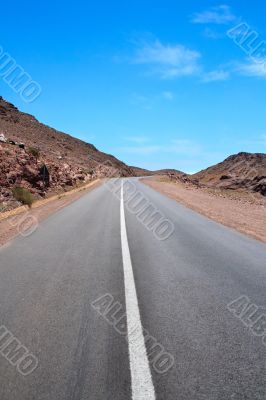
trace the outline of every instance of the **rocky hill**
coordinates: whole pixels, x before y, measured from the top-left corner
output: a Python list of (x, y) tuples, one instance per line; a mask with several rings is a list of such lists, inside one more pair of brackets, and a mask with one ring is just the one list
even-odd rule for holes
[(178, 171), (180, 170), (170, 169), (164, 169), (152, 171), (144, 169), (137, 167), (131, 166), (133, 167), (129, 167), (135, 172), (136, 176), (147, 176), (160, 175), (160, 176), (164, 175), (173, 176), (177, 177), (178, 176), (184, 175), (184, 172)]
[(203, 186), (230, 189), (251, 191), (266, 195), (266, 154), (240, 153), (229, 157), (222, 162), (193, 175), (187, 175), (175, 170), (148, 171), (144, 169), (129, 166), (112, 156), (99, 151), (92, 145), (41, 123), (31, 115), (20, 112), (15, 106), (0, 97), (0, 211), (20, 205), (13, 196), (14, 187), (24, 187), (37, 198), (44, 197), (50, 194), (65, 191), (99, 177), (168, 175), (171, 180), (178, 181), (198, 187)]
[(36, 197), (43, 197), (50, 193), (59, 192), (99, 177), (118, 176), (138, 176), (140, 171), (130, 167), (112, 156), (99, 151), (91, 144), (86, 143), (65, 133), (60, 132), (41, 123), (31, 115), (20, 112), (17, 108), (0, 97), (0, 203), (5, 209), (16, 205), (12, 192), (15, 187), (23, 187), (27, 189)]
[(220, 163), (191, 176), (194, 179), (198, 180), (199, 183), (210, 187), (214, 187), (237, 190), (247, 190), (260, 193), (266, 197), (266, 154), (260, 153), (249, 153), (241, 152), (241, 153), (228, 157), (227, 159)]

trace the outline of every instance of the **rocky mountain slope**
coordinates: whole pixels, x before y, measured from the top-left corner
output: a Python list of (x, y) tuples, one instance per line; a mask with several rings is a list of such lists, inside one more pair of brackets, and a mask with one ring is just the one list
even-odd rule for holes
[(266, 154), (240, 153), (229, 157), (222, 162), (193, 175), (187, 175), (175, 170), (148, 171), (144, 169), (129, 166), (112, 156), (99, 151), (92, 145), (40, 123), (35, 117), (21, 112), (13, 105), (0, 97), (0, 211), (15, 207), (20, 204), (15, 200), (13, 193), (14, 188), (19, 187), (26, 188), (36, 198), (44, 197), (52, 193), (60, 193), (99, 177), (167, 175), (172, 181), (176, 181), (197, 187), (209, 187), (258, 192), (266, 197)]
[(260, 153), (249, 153), (241, 152), (241, 153), (228, 157), (227, 159), (220, 163), (191, 176), (193, 179), (198, 180), (199, 183), (210, 187), (214, 187), (237, 190), (247, 190), (260, 193), (266, 197), (266, 154)]
[(18, 186), (28, 189), (36, 198), (46, 196), (47, 194), (69, 189), (74, 186), (81, 184), (98, 177), (121, 176), (139, 176), (138, 170), (130, 167), (112, 156), (99, 151), (91, 144), (86, 143), (65, 133), (60, 132), (41, 123), (33, 116), (20, 112), (17, 108), (0, 97), (0, 203), (4, 209), (17, 205), (11, 191)]

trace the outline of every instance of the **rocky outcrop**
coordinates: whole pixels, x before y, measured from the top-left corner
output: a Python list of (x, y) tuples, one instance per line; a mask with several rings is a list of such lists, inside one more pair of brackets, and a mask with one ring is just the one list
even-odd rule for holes
[(50, 192), (56, 192), (62, 190), (66, 190), (83, 182), (93, 179), (93, 173), (86, 172), (81, 168), (65, 163), (61, 164), (58, 162), (49, 161), (45, 164), (49, 173), (50, 178), (48, 182), (42, 174), (42, 167), (46, 161), (44, 156), (37, 159), (28, 151), (12, 145), (1, 143), (0, 148), (1, 165), (0, 172), (0, 203), (6, 208), (16, 206), (17, 204), (13, 197), (12, 190), (16, 187), (20, 186), (28, 189), (37, 199), (45, 196)]
[[(138, 175), (137, 171), (110, 155), (100, 152), (93, 145), (51, 128), (37, 121), (35, 117), (21, 112), (13, 105), (0, 97), (0, 148), (0, 205), (2, 210), (18, 205), (12, 194), (13, 187), (22, 186), (26, 188), (37, 197), (43, 197), (51, 193), (69, 189), (98, 177), (125, 176), (134, 176)], [(46, 165), (49, 175), (49, 183), (45, 182), (40, 171), (43, 165)]]
[(266, 154), (260, 153), (248, 153), (242, 152), (235, 155), (232, 155), (222, 162), (198, 173), (192, 176), (193, 178), (198, 180), (200, 183), (210, 187), (215, 187), (236, 190), (246, 190), (259, 193), (264, 196), (266, 195)]

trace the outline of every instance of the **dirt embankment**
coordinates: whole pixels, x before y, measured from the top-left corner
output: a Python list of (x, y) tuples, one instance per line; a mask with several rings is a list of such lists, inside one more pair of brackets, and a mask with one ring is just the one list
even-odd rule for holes
[(160, 192), (190, 208), (222, 224), (235, 229), (243, 233), (251, 236), (266, 243), (266, 198), (258, 193), (252, 193), (247, 191), (222, 189), (202, 188), (179, 182), (171, 182), (168, 177), (158, 177), (154, 178), (145, 178), (142, 181), (154, 189)]

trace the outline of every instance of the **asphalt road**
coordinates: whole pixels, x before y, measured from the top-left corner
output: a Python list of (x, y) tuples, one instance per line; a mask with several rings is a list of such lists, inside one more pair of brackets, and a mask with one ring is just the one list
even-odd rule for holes
[[(126, 181), (121, 189), (121, 181), (99, 187), (42, 222), (34, 233), (27, 237), (18, 236), (11, 244), (0, 248), (0, 400), (7, 400), (181, 400), (266, 399), (266, 349), (260, 324), (254, 329), (248, 328), (266, 311), (266, 245), (209, 220), (154, 191), (137, 180)], [(128, 196), (134, 186), (145, 201), (150, 201), (175, 230), (164, 240), (144, 221), (134, 211)], [(250, 299), (257, 314), (247, 313), (241, 321), (226, 305), (241, 296)], [(32, 356), (28, 368), (16, 354), (8, 354), (5, 328)], [(161, 351), (166, 363), (159, 362), (155, 347)], [(157, 344), (152, 350), (148, 337)]]

